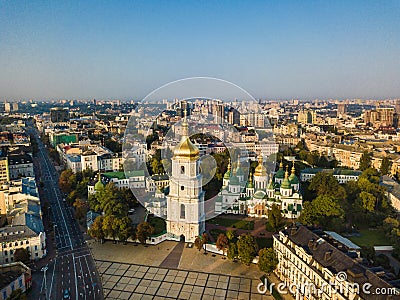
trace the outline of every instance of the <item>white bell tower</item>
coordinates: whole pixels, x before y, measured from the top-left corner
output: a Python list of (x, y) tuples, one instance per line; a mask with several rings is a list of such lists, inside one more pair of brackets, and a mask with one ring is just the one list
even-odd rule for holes
[(204, 193), (202, 189), (202, 177), (199, 166), (199, 150), (190, 140), (188, 134), (188, 125), (185, 112), (185, 115), (182, 124), (182, 137), (180, 143), (176, 146), (172, 160), (172, 175), (170, 179), (170, 191), (167, 197), (167, 231), (171, 239), (189, 242), (194, 242), (196, 236), (200, 236), (205, 230)]

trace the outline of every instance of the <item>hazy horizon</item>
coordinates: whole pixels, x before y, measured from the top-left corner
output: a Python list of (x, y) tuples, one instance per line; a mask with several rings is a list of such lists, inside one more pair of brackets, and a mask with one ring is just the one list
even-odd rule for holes
[(208, 3), (174, 1), (170, 2), (125, 1), (104, 3), (81, 1), (71, 2), (21, 1), (1, 1), (0, 6), (0, 100), (82, 99), (104, 99), (139, 100), (155, 89), (174, 80), (196, 76), (216, 77), (229, 81), (245, 89), (257, 99), (377, 99), (400, 98), (400, 34), (400, 1), (388, 1), (381, 3), (370, 1), (339, 1), (331, 3), (320, 1), (253, 2), (249, 3), (224, 1)]

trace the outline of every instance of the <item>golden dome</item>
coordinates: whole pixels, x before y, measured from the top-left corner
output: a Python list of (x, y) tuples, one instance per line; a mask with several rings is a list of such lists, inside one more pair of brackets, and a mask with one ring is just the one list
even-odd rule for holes
[(267, 171), (263, 164), (263, 159), (261, 155), (258, 158), (259, 165), (258, 163), (258, 165), (255, 169), (254, 176), (265, 176), (267, 175)]
[(199, 156), (199, 150), (190, 140), (188, 134), (188, 123), (186, 117), (186, 111), (185, 114), (182, 124), (182, 138), (180, 142), (175, 148), (174, 153), (174, 157), (184, 158), (197, 159)]

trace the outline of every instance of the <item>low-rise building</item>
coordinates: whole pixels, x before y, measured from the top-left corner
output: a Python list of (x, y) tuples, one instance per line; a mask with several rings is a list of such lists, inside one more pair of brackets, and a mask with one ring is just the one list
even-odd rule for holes
[(21, 262), (12, 263), (0, 265), (0, 300), (5, 300), (9, 298), (13, 291), (20, 289), (24, 293), (30, 288), (32, 284), (31, 269)]
[(307, 168), (302, 170), (300, 176), (300, 180), (303, 182), (311, 180), (317, 173), (329, 173), (333, 175), (337, 180), (340, 184), (342, 184), (352, 180), (357, 181), (362, 172), (353, 170), (334, 168), (334, 169), (312, 168)]

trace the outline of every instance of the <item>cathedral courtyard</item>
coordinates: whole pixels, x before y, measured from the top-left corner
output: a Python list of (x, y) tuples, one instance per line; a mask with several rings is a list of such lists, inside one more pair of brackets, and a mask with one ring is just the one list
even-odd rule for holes
[[(256, 265), (246, 266), (238, 262), (234, 262), (211, 253), (206, 255), (194, 248), (188, 248), (186, 244), (166, 240), (158, 245), (150, 245), (146, 246), (130, 244), (124, 245), (108, 242), (102, 245), (92, 240), (88, 242), (101, 276), (105, 295), (107, 299), (244, 299), (274, 299), (269, 295), (260, 295), (257, 291), (257, 286), (260, 282), (260, 278), (263, 274)], [(177, 265), (167, 259), (173, 251), (172, 256), (178, 256)], [(173, 252), (180, 247), (177, 253)]]

